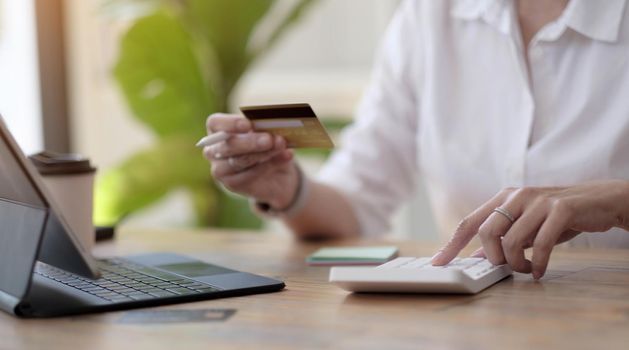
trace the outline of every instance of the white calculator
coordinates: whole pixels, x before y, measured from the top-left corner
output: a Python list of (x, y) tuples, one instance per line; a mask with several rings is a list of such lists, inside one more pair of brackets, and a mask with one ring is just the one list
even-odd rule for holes
[(329, 281), (348, 291), (357, 292), (415, 293), (461, 293), (474, 294), (494, 284), (512, 274), (511, 269), (506, 265), (493, 266), (486, 258), (456, 258), (446, 266), (432, 266), (430, 257), (401, 257), (375, 267), (331, 267)]

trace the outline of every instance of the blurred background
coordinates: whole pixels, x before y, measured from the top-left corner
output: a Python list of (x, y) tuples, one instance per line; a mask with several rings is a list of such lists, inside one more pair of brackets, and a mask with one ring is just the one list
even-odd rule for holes
[[(239, 105), (309, 102), (334, 134), (352, 120), (357, 102), (369, 81), (372, 62), (387, 25), (398, 4), (397, 0), (0, 0), (0, 112), (26, 154), (34, 153), (43, 149), (81, 153), (91, 158), (98, 168), (95, 190), (95, 223), (99, 225), (124, 225), (144, 227), (210, 227), (255, 229), (285, 232), (277, 223), (262, 222), (250, 213), (246, 201), (222, 191), (211, 179), (208, 164), (193, 143), (205, 133), (204, 122), (207, 115), (219, 111), (236, 111)], [(403, 237), (431, 240), (438, 239), (424, 192), (420, 187), (415, 199), (401, 209), (395, 220), (393, 234)], [(318, 151), (304, 151), (298, 155), (308, 173), (314, 173), (328, 154)]]

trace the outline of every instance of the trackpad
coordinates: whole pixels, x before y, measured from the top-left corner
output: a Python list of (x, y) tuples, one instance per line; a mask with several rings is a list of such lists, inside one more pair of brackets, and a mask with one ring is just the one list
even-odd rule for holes
[(204, 276), (209, 276), (236, 272), (236, 271), (214, 265), (206, 264), (202, 262), (191, 262), (157, 265), (154, 267), (167, 271), (188, 277), (192, 278)]

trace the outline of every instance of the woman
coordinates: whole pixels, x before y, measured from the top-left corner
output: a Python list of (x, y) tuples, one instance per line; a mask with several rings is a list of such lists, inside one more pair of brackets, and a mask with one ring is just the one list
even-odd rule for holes
[[(423, 177), (441, 230), (455, 233), (450, 241), (433, 259), (434, 265), (446, 264), (478, 234), (483, 247), (475, 254), (487, 257), (494, 264), (508, 263), (515, 271), (530, 273), (537, 279), (544, 274), (553, 245), (569, 240), (582, 246), (629, 247), (629, 164), (629, 12), (625, 0), (609, 0), (603, 3), (584, 0), (452, 0), (448, 1), (408, 0), (402, 4), (391, 24), (375, 68), (373, 78), (359, 108), (356, 122), (344, 134), (342, 149), (337, 150), (316, 180), (303, 176), (281, 137), (252, 132), (250, 122), (236, 115), (212, 115), (208, 120), (208, 132), (226, 131), (234, 135), (225, 142), (205, 148), (204, 155), (212, 161), (213, 175), (229, 189), (255, 199), (258, 209), (280, 217), (299, 237), (369, 235), (387, 232), (390, 216)], [(532, 261), (525, 260), (524, 248), (533, 247)]]

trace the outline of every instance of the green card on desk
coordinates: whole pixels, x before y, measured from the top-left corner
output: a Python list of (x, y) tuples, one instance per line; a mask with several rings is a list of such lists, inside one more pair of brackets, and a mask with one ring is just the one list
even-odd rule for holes
[(396, 257), (398, 253), (398, 248), (393, 246), (381, 246), (377, 247), (329, 247), (320, 249), (308, 257), (305, 261), (310, 265), (322, 266), (357, 265), (378, 265), (386, 262)]

